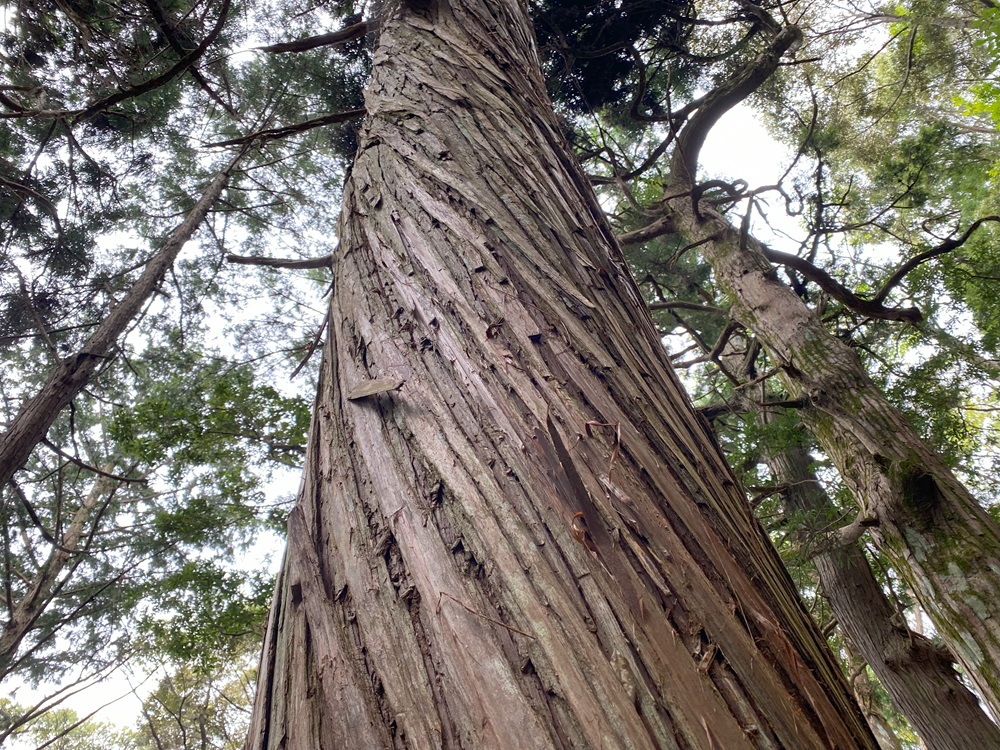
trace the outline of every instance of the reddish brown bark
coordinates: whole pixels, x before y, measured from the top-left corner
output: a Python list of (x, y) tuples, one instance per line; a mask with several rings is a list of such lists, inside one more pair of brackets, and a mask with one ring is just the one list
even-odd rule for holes
[(289, 522), (289, 547), (270, 616), (249, 748), (415, 747), (548, 748), (876, 748), (836, 666), (709, 435), (691, 411), (590, 188), (568, 152), (547, 99), (528, 18), (513, 0), (470, 0), (389, 10), (380, 33), (359, 151), (345, 192), (334, 294), (303, 488)]

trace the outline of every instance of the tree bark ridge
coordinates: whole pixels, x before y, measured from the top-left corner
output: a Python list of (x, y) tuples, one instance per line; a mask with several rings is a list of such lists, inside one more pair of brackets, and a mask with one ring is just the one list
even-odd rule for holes
[[(875, 748), (841, 676), (712, 441), (678, 383), (594, 195), (566, 148), (545, 93), (530, 25), (519, 4), (472, 1), (390, 13), (381, 30), (358, 155), (345, 191), (334, 297), (306, 468), (262, 673), (267, 695), (259, 697), (248, 748), (406, 747)], [(366, 380), (402, 379), (402, 387), (351, 401), (347, 396)], [(576, 514), (583, 514), (597, 553), (573, 539)]]

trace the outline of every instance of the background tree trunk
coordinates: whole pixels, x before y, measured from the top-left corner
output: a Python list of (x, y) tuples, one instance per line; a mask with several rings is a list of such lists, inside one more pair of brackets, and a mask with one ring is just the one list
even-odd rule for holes
[(977, 699), (959, 680), (953, 668), (950, 654), (943, 648), (909, 629), (900, 612), (892, 605), (873, 573), (866, 557), (856, 541), (842, 542), (835, 532), (823, 538), (822, 529), (827, 528), (833, 505), (810, 468), (812, 460), (805, 448), (793, 447), (768, 458), (767, 462), (778, 483), (789, 487), (784, 493), (787, 510), (807, 518), (804, 533), (817, 535), (807, 543), (819, 548), (812, 558), (817, 570), (820, 585), (841, 628), (887, 690), (900, 712), (904, 714), (930, 748), (935, 750), (1000, 749), (1000, 729), (986, 716)]
[(437, 3), (432, 0), (388, 13), (380, 34), (359, 149), (345, 192), (336, 282), (303, 488), (289, 522), (289, 545), (270, 618), (248, 748), (417, 747), (766, 748), (876, 748), (840, 673), (710, 436), (688, 405), (592, 192), (567, 150), (550, 107), (523, 5), (510, 1)]
[(758, 337), (781, 370), (780, 375), (793, 398), (806, 398), (808, 406), (800, 410), (802, 420), (834, 463), (859, 504), (858, 533), (869, 526), (873, 540), (906, 582), (984, 699), (996, 710), (1000, 708), (1000, 616), (996, 616), (1000, 593), (1000, 528), (932, 450), (871, 382), (854, 352), (824, 329), (817, 317), (777, 276), (754, 238), (745, 237), (711, 206), (694, 207), (686, 200), (676, 202), (673, 215), (679, 229), (693, 241), (710, 238), (698, 248), (711, 264), (721, 286), (732, 296), (734, 316)]
[(701, 199), (696, 174), (700, 150), (710, 129), (726, 111), (752, 94), (777, 68), (783, 54), (801, 39), (800, 31), (764, 16), (774, 36), (755, 62), (709, 93), (680, 133), (670, 164), (669, 209), (672, 226), (695, 244), (712, 267), (720, 287), (731, 297), (733, 314), (767, 348), (791, 397), (808, 402), (800, 416), (834, 464), (857, 500), (860, 512), (857, 533), (870, 526), (872, 538), (904, 579), (967, 674), (996, 714), (1000, 710), (1000, 528), (935, 452), (873, 384), (855, 353), (825, 329), (816, 314), (777, 277), (763, 245)]
[(158, 288), (180, 252), (200, 226), (221, 195), (229, 180), (229, 175), (244, 155), (245, 151), (234, 158), (228, 166), (213, 177), (199, 199), (154, 255), (147, 260), (142, 273), (122, 300), (113, 308), (79, 350), (61, 361), (53, 370), (38, 393), (23, 403), (17, 415), (0, 435), (0, 486), (4, 486), (26, 462), (37, 444), (42, 441), (59, 414), (85, 387), (98, 366), (105, 361), (120, 336), (133, 321)]

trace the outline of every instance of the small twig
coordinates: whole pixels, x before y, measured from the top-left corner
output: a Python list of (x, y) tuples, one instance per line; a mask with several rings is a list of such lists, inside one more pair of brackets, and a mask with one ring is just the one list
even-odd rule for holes
[(45, 527), (26, 495), (18, 483), (12, 478), (9, 483), (18, 499), (27, 513), (31, 521), (46, 542), (63, 552), (73, 554), (74, 550), (69, 549), (61, 545), (49, 531)]
[(443, 591), (439, 591), (439, 600), (437, 605), (436, 612), (440, 614), (442, 598), (446, 597), (454, 602), (470, 613), (482, 619), (502, 627), (509, 631), (522, 635), (528, 638), (535, 639), (535, 636), (508, 625), (498, 620), (484, 615), (476, 611), (455, 597)]
[(306, 354), (291, 374), (290, 379), (295, 378), (308, 362), (314, 353), (325, 330), (329, 322), (329, 314), (325, 314), (321, 325), (314, 336), (307, 348)]
[(59, 456), (69, 461), (78, 467), (103, 477), (124, 483), (133, 483), (144, 484), (148, 481), (144, 478), (134, 479), (110, 473), (93, 466), (74, 456), (64, 451), (46, 438), (40, 442)]

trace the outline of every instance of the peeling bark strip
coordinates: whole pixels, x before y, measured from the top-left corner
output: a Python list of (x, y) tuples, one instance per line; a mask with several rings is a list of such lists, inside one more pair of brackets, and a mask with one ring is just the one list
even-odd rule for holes
[[(838, 670), (706, 429), (699, 423), (675, 377), (595, 198), (567, 150), (548, 102), (528, 20), (520, 3), (507, 0), (434, 1), (388, 13), (379, 37), (358, 155), (345, 191), (334, 295), (303, 487), (289, 524), (289, 547), (270, 620), (248, 748), (511, 748), (841, 749), (877, 747)], [(402, 385), (350, 400), (354, 388), (367, 381)]]

